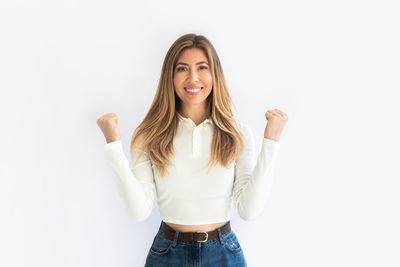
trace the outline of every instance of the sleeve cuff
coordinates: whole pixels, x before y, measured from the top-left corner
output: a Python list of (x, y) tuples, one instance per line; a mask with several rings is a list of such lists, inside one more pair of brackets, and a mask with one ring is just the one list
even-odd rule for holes
[(119, 140), (108, 143), (104, 145), (104, 149), (109, 159), (113, 162), (117, 162), (124, 161), (126, 160), (122, 144), (122, 140), (121, 139)]
[(262, 149), (265, 155), (270, 155), (268, 156), (275, 155), (276, 155), (280, 149), (280, 143), (281, 142), (266, 138), (263, 138), (262, 145)]
[(111, 150), (115, 150), (115, 149), (120, 147), (121, 149), (122, 147), (122, 140), (120, 139), (121, 140), (112, 141), (114, 142), (107, 143), (104, 145), (104, 149), (107, 151)]
[(280, 145), (280, 141), (273, 140), (268, 138), (263, 138), (263, 144), (264, 144), (272, 146), (278, 146)]

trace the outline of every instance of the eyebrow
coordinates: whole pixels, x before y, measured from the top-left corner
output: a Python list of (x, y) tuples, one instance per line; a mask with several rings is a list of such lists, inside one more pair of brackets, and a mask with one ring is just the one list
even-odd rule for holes
[[(195, 64), (198, 65), (204, 63), (208, 65), (209, 65), (206, 61), (202, 61)], [(179, 64), (188, 66), (188, 64), (187, 63), (179, 62), (175, 65), (179, 65)]]

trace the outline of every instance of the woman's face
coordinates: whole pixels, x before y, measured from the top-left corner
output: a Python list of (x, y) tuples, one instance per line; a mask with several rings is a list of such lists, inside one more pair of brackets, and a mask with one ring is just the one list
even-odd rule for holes
[(183, 105), (190, 108), (191, 105), (205, 104), (205, 101), (212, 89), (213, 85), (212, 76), (207, 58), (203, 50), (196, 48), (187, 48), (181, 52), (174, 70), (174, 85), (176, 93), (181, 100)]

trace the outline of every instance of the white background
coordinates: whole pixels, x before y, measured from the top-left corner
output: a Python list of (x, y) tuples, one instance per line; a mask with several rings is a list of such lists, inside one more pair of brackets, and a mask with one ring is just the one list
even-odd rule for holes
[(231, 222), (241, 244), (249, 266), (289, 267), (296, 266), (400, 266), (400, 208), (399, 135), (400, 11), (396, 1), (242, 1), (71, 1), (22, 1), (2, 1), (0, 5), (0, 100), (1, 124), (0, 175), (0, 266), (114, 267), (143, 266), (148, 250), (159, 227), (160, 219), (156, 203), (150, 217), (144, 222), (136, 222), (130, 218), (118, 193), (116, 181), (103, 149), (105, 139), (96, 123), (97, 118), (110, 111), (118, 114), (124, 149), (128, 156), (130, 139), (135, 128), (144, 117), (153, 99), (166, 52), (178, 37), (187, 33), (203, 34), (213, 43), (219, 55), (232, 97), (241, 119), (253, 128), (259, 152), (266, 122), (264, 115), (267, 109), (277, 108), (288, 114), (289, 119), (281, 138), (281, 148), (275, 172), (275, 184), (262, 216), (253, 221), (243, 221), (233, 208)]

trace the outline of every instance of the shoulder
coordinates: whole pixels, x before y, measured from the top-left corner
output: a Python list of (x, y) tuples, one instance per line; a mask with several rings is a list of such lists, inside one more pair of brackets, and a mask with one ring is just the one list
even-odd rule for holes
[(243, 122), (244, 121), (237, 120), (237, 123), (238, 127), (241, 131), (245, 137), (247, 139), (251, 139), (253, 135), (252, 129), (251, 128), (248, 124)]
[(144, 138), (143, 134), (140, 135), (136, 136), (135, 141), (135, 143), (132, 143), (133, 140), (131, 140), (131, 156), (133, 157), (137, 157), (137, 156), (142, 154), (142, 151), (146, 157), (148, 153), (146, 146), (145, 148), (144, 143)]

